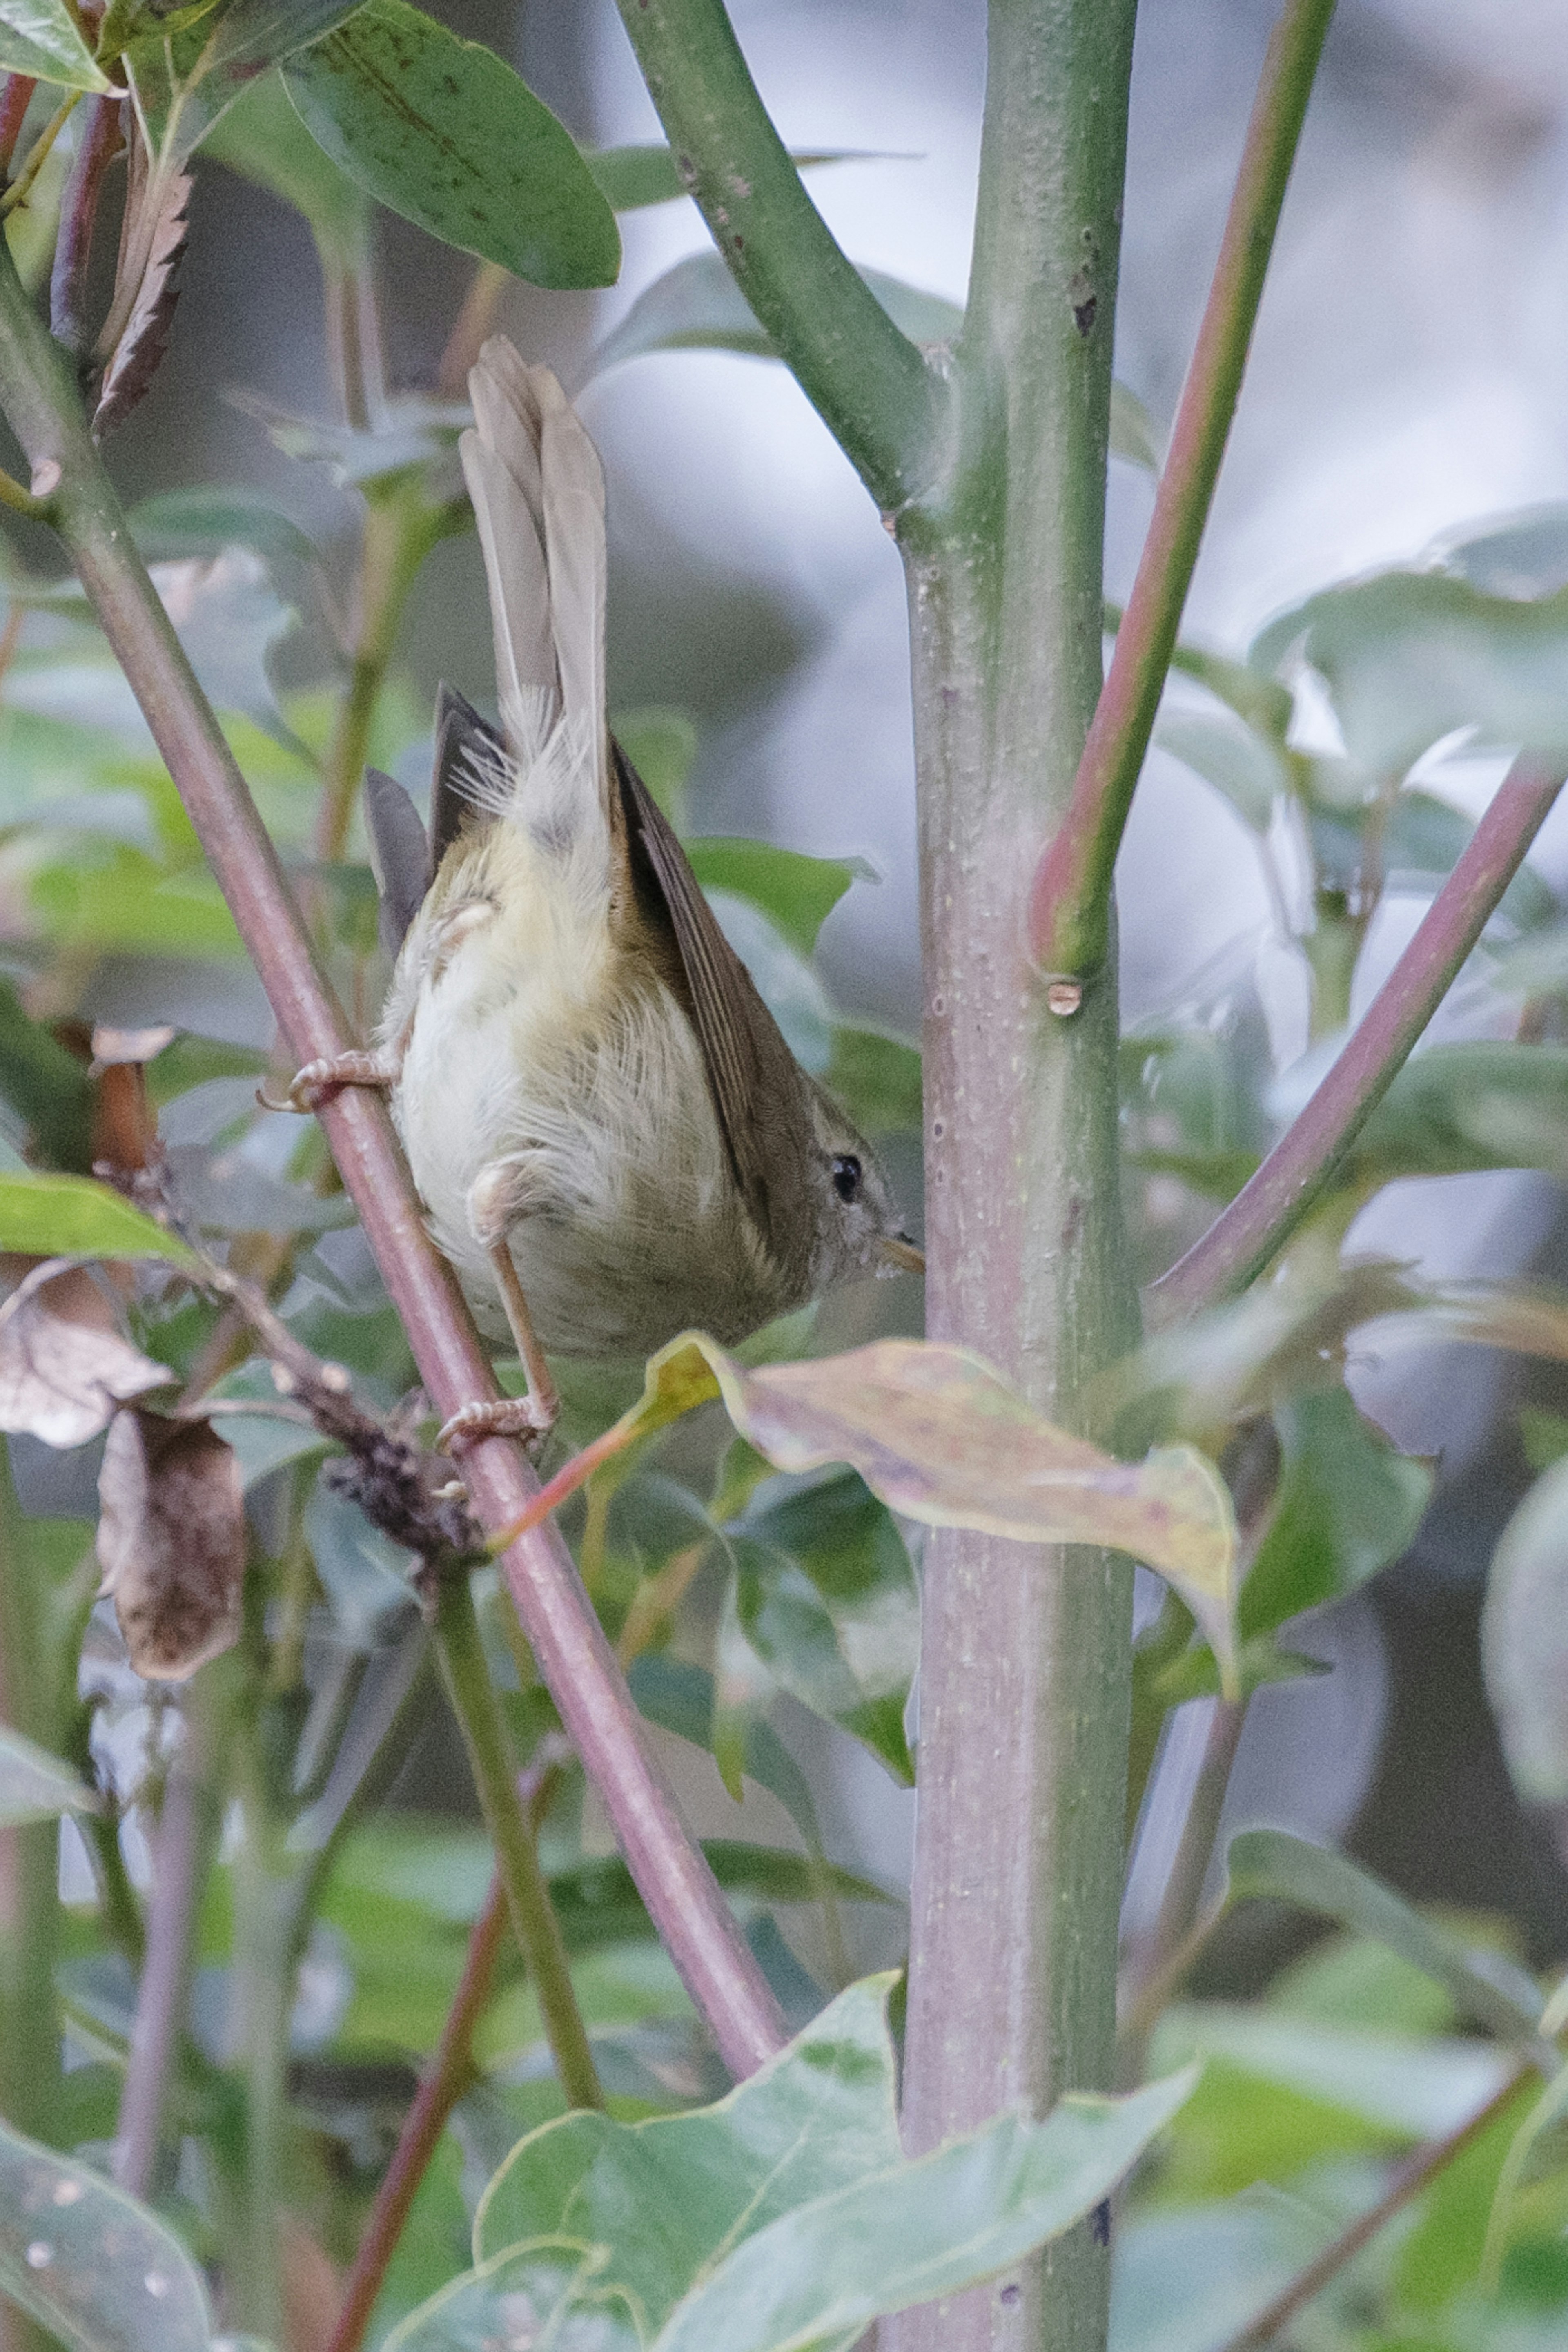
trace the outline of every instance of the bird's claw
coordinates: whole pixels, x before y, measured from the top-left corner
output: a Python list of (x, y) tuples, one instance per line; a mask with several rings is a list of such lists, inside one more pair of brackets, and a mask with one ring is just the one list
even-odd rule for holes
[(552, 1430), (558, 1414), (533, 1397), (481, 1401), (465, 1406), (448, 1419), (436, 1435), (436, 1451), (448, 1454), (455, 1444), (462, 1449), (486, 1439), (497, 1436), (520, 1438), (530, 1454), (535, 1454)]
[(257, 1089), (256, 1101), (267, 1110), (310, 1114), (344, 1087), (382, 1087), (394, 1084), (398, 1072), (383, 1055), (363, 1051), (349, 1051), (335, 1056), (319, 1058), (305, 1064), (295, 1075), (281, 1097), (273, 1097), (263, 1087)]

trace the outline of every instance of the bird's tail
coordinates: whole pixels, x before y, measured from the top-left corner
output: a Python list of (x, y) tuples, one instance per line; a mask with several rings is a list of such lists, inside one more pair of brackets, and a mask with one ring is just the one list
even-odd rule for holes
[[(550, 369), (527, 364), (507, 339), (488, 340), (468, 378), (476, 422), (461, 437), (460, 452), (483, 549), (494, 631), (497, 688), (504, 734), (517, 770), (508, 782), (511, 811), (546, 836), (573, 833), (591, 808), (602, 823), (609, 802), (604, 673), (606, 551), (602, 475), (596, 449)], [(502, 780), (486, 778), (480, 797), (488, 800)]]

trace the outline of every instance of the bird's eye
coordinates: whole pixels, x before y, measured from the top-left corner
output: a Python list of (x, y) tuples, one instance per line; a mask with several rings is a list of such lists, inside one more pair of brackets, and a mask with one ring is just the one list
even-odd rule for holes
[(862, 1176), (862, 1163), (854, 1155), (841, 1155), (833, 1158), (831, 1172), (834, 1188), (841, 1201), (847, 1204), (853, 1202), (859, 1195)]

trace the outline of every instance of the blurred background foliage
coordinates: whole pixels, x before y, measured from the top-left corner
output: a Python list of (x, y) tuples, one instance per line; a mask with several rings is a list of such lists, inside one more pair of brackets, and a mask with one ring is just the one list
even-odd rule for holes
[[(1568, 821), (1560, 810), (1428, 1038), (1268, 1287), (1141, 1352), (1105, 1398), (1121, 1450), (1181, 1435), (1224, 1459), (1249, 1547), (1240, 1613), (1248, 1704), (1228, 1712), (1189, 1619), (1152, 1580), (1142, 1600), (1130, 1814), (1128, 2075), (1207, 2059), (1202, 2085), (1148, 2168), (1120, 2229), (1118, 2351), (1215, 2352), (1355, 2213), (1491, 2101), (1487, 2125), (1294, 2326), (1302, 2347), (1560, 2344), (1568, 2323), (1568, 2158), (1463, 1973), (1434, 1972), (1415, 1914), (1292, 1903), (1290, 1874), (1237, 1901), (1172, 2005), (1170, 1976), (1234, 1829), (1264, 1822), (1335, 1842), (1475, 1947), (1549, 1982), (1568, 1958)], [(580, 398), (611, 489), (613, 723), (804, 1063), (885, 1148), (912, 1209), (919, 1197), (920, 1029), (911, 757), (897, 556), (782, 370), (759, 363), (754, 331), (673, 177), (610, 8), (456, 1), (430, 13), (514, 60), (588, 152), (626, 265), (602, 294), (520, 284), (363, 194), (306, 135), (275, 73), (256, 80), (197, 154), (190, 244), (171, 352), (112, 448), (132, 521), (355, 1018), (372, 1021), (383, 982), (358, 775), (368, 758), (423, 798), (438, 677), (491, 698), (482, 576), (455, 464), (465, 359), (493, 318)], [(1547, 6), (1344, 0), (1297, 171), (1256, 359), (1122, 870), (1126, 1203), (1141, 1279), (1203, 1232), (1304, 1098), (1467, 840), (1512, 744), (1568, 740), (1568, 35)], [(148, 1830), (172, 1771), (196, 1765), (203, 1867), (190, 2028), (152, 2200), (201, 2261), (233, 2242), (256, 2103), (277, 2095), (292, 2345), (324, 2343), (334, 2272), (350, 2254), (423, 2059), (435, 2046), (490, 1880), (460, 1748), (431, 1673), (405, 1557), (322, 1479), (314, 1432), (244, 1412), (225, 1416), (244, 1482), (250, 1549), (240, 1645), (181, 1701), (131, 1672), (111, 1612), (94, 1598), (99, 1441), (64, 1449), (18, 1432), (2, 1503), (12, 1622), (0, 1630), (5, 1722), (100, 1792), (59, 1838), (19, 1747), (5, 1843), (9, 1971), (0, 2110), (60, 2150), (105, 2151), (115, 2128), (141, 1955)], [(256, 1107), (272, 1022), (171, 783), (84, 604), (43, 534), (6, 519), (0, 635), (0, 1140), (7, 1163), (86, 1173), (106, 1153), (106, 1064), (144, 1068), (172, 1183), (205, 1244), (267, 1286), (308, 1346), (352, 1370), (360, 1395), (390, 1411), (413, 1368), (315, 1129)], [(902, 1948), (916, 1723), (917, 1544), (851, 1472), (778, 1478), (715, 1412), (567, 1516), (586, 1580), (693, 1818), (793, 2024)], [(848, 251), (912, 331), (949, 333), (962, 295), (983, 65), (980, 12), (947, 0), (737, 7), (738, 30)], [(1145, 0), (1134, 112), (1109, 578), (1124, 591), (1272, 9), (1260, 0)], [(614, 2111), (624, 2118), (713, 2098), (724, 2080), (492, 1591), (481, 1608), (520, 1756), (548, 1764), (541, 1852)], [(459, 2104), (385, 2284), (379, 2328), (468, 2261), (473, 2200), (522, 2132), (559, 2111), (536, 2003), (505, 1950)], [(232, 1406), (273, 1394), (243, 1332), (219, 1309), (149, 1276), (118, 1296), (129, 1337), (182, 1381)], [(920, 1326), (913, 1283), (865, 1286), (755, 1346), (826, 1351)], [(574, 1448), (635, 1392), (637, 1367), (561, 1367)], [(13, 236), (25, 268), (45, 270), (68, 133)], [(287, 2041), (264, 2050), (246, 2023), (268, 1966)], [(261, 1791), (265, 1851), (238, 1843), (225, 1804)]]

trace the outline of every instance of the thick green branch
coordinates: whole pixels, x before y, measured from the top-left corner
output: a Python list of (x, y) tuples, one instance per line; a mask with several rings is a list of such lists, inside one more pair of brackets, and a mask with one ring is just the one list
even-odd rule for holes
[(1526, 753), (1513, 762), (1450, 876), (1340, 1055), (1302, 1111), (1205, 1235), (1151, 1287), (1150, 1299), (1164, 1319), (1184, 1316), (1245, 1287), (1299, 1225), (1329, 1185), (1343, 1157), (1402, 1066), (1495, 910), (1568, 776), (1568, 763)]
[(1239, 393), (1273, 241), (1334, 0), (1289, 0), (1267, 53), (1218, 261), (1135, 580), (1076, 777), (1069, 809), (1038, 868), (1030, 913), (1030, 941), (1034, 962), (1047, 976), (1082, 980), (1096, 971), (1107, 953), (1113, 871), (1168, 668)]
[(894, 326), (839, 247), (810, 198), (759, 97), (721, 0), (619, 0), (622, 19), (676, 158), (678, 168), (747, 300), (881, 508), (893, 512), (930, 486), (936, 461), (945, 386), (922, 352)]

